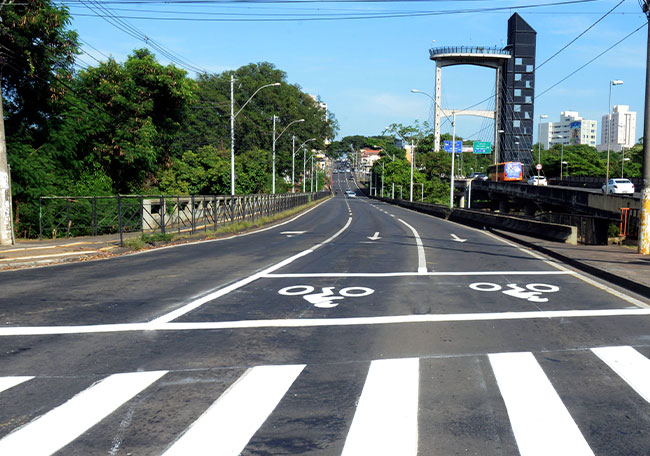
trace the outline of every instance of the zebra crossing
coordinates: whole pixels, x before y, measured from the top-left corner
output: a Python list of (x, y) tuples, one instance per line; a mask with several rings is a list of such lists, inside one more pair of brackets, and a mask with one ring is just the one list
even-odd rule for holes
[[(374, 360), (363, 364), (361, 386), (355, 396), (346, 396), (347, 405), (342, 409), (328, 410), (328, 416), (350, 416), (335, 437), (321, 438), (320, 446), (321, 454), (364, 455), (386, 455), (449, 454), (444, 450), (433, 452), (441, 441), (440, 428), (424, 418), (425, 410), (443, 413), (444, 405), (435, 403), (422, 404), (431, 397), (419, 394), (424, 390), (443, 387), (420, 367), (433, 360), (434, 364), (427, 372), (454, 368), (449, 358), (402, 358)], [(637, 454), (623, 449), (603, 453), (591, 443), (590, 425), (583, 422), (583, 415), (595, 415), (599, 410), (584, 410), (577, 414), (578, 402), (567, 395), (560, 375), (548, 371), (545, 362), (561, 362), (545, 353), (511, 352), (456, 357), (456, 362), (481, 361), (490, 367), (493, 383), (482, 381), (483, 387), (471, 392), (468, 396), (484, 395), (480, 402), (496, 402), (490, 408), (505, 407), (508, 421), (502, 427), (510, 429), (513, 447), (521, 455), (562, 455)], [(183, 455), (217, 454), (222, 455), (255, 454), (249, 446), (265, 440), (265, 454), (286, 454), (278, 449), (274, 450), (269, 439), (255, 439), (263, 428), (266, 435), (276, 427), (267, 425), (283, 402), (317, 393), (298, 380), (310, 376), (311, 380), (326, 371), (334, 378), (345, 371), (350, 379), (349, 365), (318, 366), (310, 373), (310, 366), (302, 364), (256, 366), (242, 370), (194, 419), (164, 437), (167, 441), (162, 446), (149, 448), (148, 454)], [(92, 430), (99, 433), (110, 415), (131, 416), (121, 427), (127, 429), (132, 417), (147, 399), (145, 392), (166, 381), (169, 385), (184, 383), (168, 381), (175, 371), (158, 370), (112, 374), (97, 380), (68, 399), (25, 423), (9, 415), (2, 405), (7, 394), (13, 392), (20, 397), (20, 389), (39, 380), (47, 395), (48, 379), (35, 376), (0, 376), (0, 455), (89, 454), (118, 454), (122, 438), (113, 441), (113, 447), (74, 452), (69, 446)], [(634, 396), (641, 405), (639, 428), (647, 428), (650, 421), (650, 359), (632, 346), (610, 346), (561, 353), (567, 359), (575, 358), (574, 368), (585, 360), (596, 365), (612, 395), (620, 394), (627, 399)], [(297, 406), (295, 422), (311, 420), (316, 412)], [(449, 377), (453, 382), (470, 384), (466, 375), (458, 373), (459, 378)], [(642, 436), (638, 444), (650, 449), (650, 437)], [(576, 382), (590, 382), (591, 378), (576, 378)], [(337, 394), (336, 387), (327, 391), (325, 395)], [(325, 426), (313, 423), (313, 431)], [(453, 400), (464, 400), (462, 393)], [(445, 415), (435, 421), (444, 423)], [(18, 423), (12, 429), (7, 423)], [(315, 389), (324, 388), (321, 382)]]

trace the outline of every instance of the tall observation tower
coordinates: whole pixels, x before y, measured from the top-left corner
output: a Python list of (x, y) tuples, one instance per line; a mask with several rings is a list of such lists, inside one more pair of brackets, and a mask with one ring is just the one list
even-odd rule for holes
[[(503, 48), (494, 48), (475, 46), (442, 47), (430, 49), (430, 59), (436, 62), (435, 77), (435, 118), (434, 123), (435, 149), (440, 150), (440, 122), (442, 116), (461, 115), (471, 115), (485, 117), (494, 119), (494, 162), (503, 161), (520, 161), (528, 167), (532, 161), (534, 102), (536, 31), (527, 24), (519, 14), (515, 13), (508, 19), (508, 32), (507, 45)], [(474, 65), (496, 69), (494, 111), (466, 110), (447, 109), (443, 112), (440, 104), (442, 85), (442, 68), (454, 65)]]

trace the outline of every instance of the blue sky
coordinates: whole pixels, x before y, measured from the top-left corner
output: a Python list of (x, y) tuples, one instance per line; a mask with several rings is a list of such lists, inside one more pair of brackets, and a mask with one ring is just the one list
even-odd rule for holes
[[(268, 61), (287, 73), (289, 83), (299, 84), (305, 92), (319, 95), (340, 122), (339, 137), (356, 134), (377, 135), (390, 123), (410, 124), (431, 119), (431, 99), (409, 92), (414, 88), (430, 93), (434, 91), (434, 63), (428, 59), (428, 48), (451, 45), (501, 46), (507, 37), (507, 19), (516, 10), (537, 32), (537, 63), (541, 63), (586, 29), (621, 0), (605, 0), (523, 9), (513, 7), (551, 3), (555, 0), (502, 0), (359, 2), (318, 2), (299, 0), (273, 3), (219, 1), (197, 4), (172, 4), (161, 2), (142, 4), (100, 2), (138, 30), (196, 66), (211, 72), (237, 68), (252, 62)], [(625, 84), (613, 88), (612, 104), (628, 104), (637, 114), (637, 138), (642, 136), (647, 29), (643, 28), (610, 51), (535, 101), (535, 139), (539, 114), (547, 114), (550, 121), (557, 121), (562, 110), (578, 111), (584, 118), (597, 120), (600, 140), (600, 117), (608, 112), (609, 80), (621, 79)], [(586, 34), (537, 71), (536, 96), (646, 22), (637, 0), (626, 0)], [(114, 27), (85, 6), (94, 2), (67, 1), (74, 18), (72, 26), (88, 45), (83, 49), (101, 61), (107, 54), (122, 62), (133, 49), (147, 46), (143, 42)], [(494, 70), (461, 66), (443, 69), (443, 107), (461, 109), (491, 96), (494, 84)], [(343, 17), (494, 8), (512, 8), (505, 11), (347, 20)], [(487, 133), (478, 133), (485, 124), (478, 118), (460, 117), (457, 122), (457, 135), (489, 140)], [(244, 22), (157, 20), (153, 17), (246, 18)], [(295, 21), (255, 22), (249, 20), (274, 18), (299, 18)], [(97, 64), (90, 56), (81, 54), (80, 59), (89, 64)], [(309, 17), (322, 19), (336, 16), (337, 20), (304, 20)], [(157, 53), (160, 62), (169, 63), (167, 59)], [(447, 124), (442, 132), (451, 130)]]

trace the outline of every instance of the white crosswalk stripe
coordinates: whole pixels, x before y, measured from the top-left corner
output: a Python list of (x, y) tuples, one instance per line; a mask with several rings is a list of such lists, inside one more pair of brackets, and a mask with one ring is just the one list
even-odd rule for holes
[(504, 400), (520, 452), (522, 456), (537, 455), (555, 455), (564, 454), (576, 456), (585, 455), (594, 455), (569, 413), (541, 368), (531, 353), (503, 353), (489, 355), (490, 362), (494, 371), (501, 394)]
[(168, 371), (155, 371), (153, 372), (142, 372), (114, 374), (88, 388), (60, 406), (43, 415), (0, 440), (0, 455), (49, 455), (57, 451), (104, 418), (128, 400), (163, 376)]
[[(483, 364), (492, 367), (483, 373), (487, 387), (464, 389), (464, 394), (486, 396), (482, 401), (491, 408), (500, 408), (499, 429), (509, 429), (500, 435), (523, 456), (560, 454), (591, 455), (604, 452), (592, 441), (593, 435), (583, 434), (578, 425), (587, 430), (593, 411), (572, 398), (579, 383), (567, 378), (575, 367), (587, 362), (592, 372), (610, 372), (603, 362), (632, 388), (628, 389), (618, 378), (603, 376), (598, 393), (611, 392), (642, 405), (650, 401), (650, 360), (631, 346), (594, 348), (577, 356), (568, 352), (557, 356), (561, 361), (527, 352), (501, 353), (472, 356), (473, 363), (458, 358), (455, 366)], [(302, 407), (310, 394), (311, 382), (318, 377), (318, 369), (339, 369), (348, 367), (321, 366), (305, 371), (306, 364), (260, 366), (249, 368), (235, 381), (229, 375), (222, 394), (207, 394), (206, 409), (174, 424), (159, 444), (157, 451), (166, 455), (209, 454), (236, 455), (246, 451), (274, 454), (274, 438), (278, 424), (285, 426), (288, 418), (292, 432), (302, 436), (301, 423), (320, 415)], [(421, 388), (436, 388), (438, 384), (430, 384), (431, 368), (440, 369), (448, 362), (443, 358), (423, 364), (419, 358), (372, 360), (364, 381), (364, 366), (358, 366), (359, 375), (346, 376), (346, 382), (358, 379), (353, 394), (340, 402), (346, 410), (333, 407), (323, 415), (345, 420), (336, 437), (339, 448), (327, 454), (358, 455), (415, 455), (419, 452), (435, 452), (436, 438), (451, 438), (452, 447), (456, 434), (443, 429), (426, 429), (427, 421), (421, 416)], [(163, 378), (170, 370), (113, 374), (83, 390), (67, 401), (21, 427), (12, 415), (0, 417), (6, 423), (16, 422), (16, 428), (0, 440), (0, 454), (49, 455), (61, 450), (91, 429), (100, 436), (110, 420), (102, 421), (129, 401), (135, 407), (134, 397)], [(46, 387), (47, 377), (30, 387), (32, 376), (0, 377), (0, 393), (16, 403), (11, 406), (21, 408), (20, 396)], [(152, 397), (157, 397), (174, 383), (166, 376)], [(645, 429), (646, 411), (640, 410), (634, 429)], [(436, 402), (426, 413), (438, 413), (443, 424), (445, 417), (435, 408), (443, 404)], [(307, 425), (310, 432), (319, 433), (319, 425)], [(10, 391), (14, 386), (25, 384), (27, 389)], [(151, 399), (141, 394), (138, 399), (143, 403)], [(644, 438), (641, 434), (635, 444), (644, 445)], [(570, 411), (563, 402), (562, 395), (569, 400)], [(16, 410), (13, 416), (31, 416)], [(606, 426), (613, 415), (603, 417)], [(338, 394), (338, 387), (325, 394)], [(589, 394), (591, 390), (585, 389), (579, 395)], [(275, 451), (285, 454), (283, 446)]]
[(343, 456), (364, 455), (394, 455), (399, 454), (404, 456), (417, 454), (418, 426), (417, 421), (419, 378), (419, 359), (415, 358), (380, 360), (372, 362), (343, 451)]
[(164, 453), (166, 456), (216, 454), (226, 456), (240, 454), (253, 435), (270, 414), (303, 369), (305, 365), (290, 365), (286, 366), (260, 366), (248, 370)]
[(627, 346), (621, 347), (611, 347), (595, 348), (591, 350), (624, 380), (642, 397), (650, 403), (650, 360), (631, 347)]
[(4, 391), (20, 384), (33, 378), (33, 376), (14, 376), (10, 377), (0, 377), (0, 392)]

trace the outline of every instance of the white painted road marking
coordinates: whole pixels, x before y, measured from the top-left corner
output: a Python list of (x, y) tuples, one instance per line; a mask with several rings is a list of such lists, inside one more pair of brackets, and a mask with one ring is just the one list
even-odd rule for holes
[(35, 377), (32, 376), (11, 376), (9, 377), (0, 377), (0, 392), (4, 391), (20, 384)]
[(402, 219), (397, 219), (402, 223), (408, 227), (413, 233), (416, 240), (416, 244), (418, 249), (418, 273), (423, 274), (427, 272), (425, 253), (421, 239), (418, 233), (415, 228), (410, 225)]
[(169, 456), (204, 455), (236, 456), (240, 454), (251, 438), (272, 412), (306, 365), (285, 365), (283, 366), (260, 366), (249, 369), (212, 404), (163, 455)]
[(592, 351), (624, 380), (644, 399), (650, 403), (650, 360), (631, 347), (627, 346), (622, 346), (618, 347), (605, 347), (592, 349)]
[(332, 308), (339, 305), (333, 301), (343, 300), (346, 297), (363, 297), (374, 293), (374, 290), (366, 287), (347, 287), (340, 290), (340, 296), (336, 296), (333, 290), (336, 287), (322, 287), (322, 292), (310, 294), (315, 291), (314, 286), (296, 285), (283, 288), (277, 292), (281, 295), (288, 296), (301, 296), (310, 303), (319, 308)]
[(96, 334), (114, 332), (152, 331), (228, 330), (233, 329), (326, 327), (398, 324), (412, 324), (452, 322), (502, 321), (517, 320), (578, 318), (635, 317), (650, 316), (650, 309), (624, 308), (622, 309), (574, 310), (480, 313), (411, 315), (340, 318), (247, 320), (215, 322), (200, 322), (138, 323), (66, 326), (0, 327), (0, 337), (78, 334)]
[[(547, 302), (549, 298), (541, 298), (542, 293), (559, 292), (559, 287), (554, 285), (537, 283), (527, 284), (524, 289), (516, 284), (510, 283), (505, 286), (510, 289), (501, 292), (504, 294), (517, 298), (539, 303)], [(486, 282), (477, 282), (469, 285), (469, 288), (476, 291), (488, 292), (501, 291), (502, 287), (498, 284)]]
[(374, 455), (372, 456), (416, 455), (418, 446), (419, 359), (415, 358), (379, 360), (372, 361), (341, 456)]
[(286, 235), (287, 238), (289, 238), (306, 233), (306, 231), (284, 231), (279, 234), (284, 235)]
[(189, 312), (196, 309), (206, 303), (212, 301), (256, 280), (285, 266), (291, 263), (297, 259), (314, 252), (315, 250), (332, 241), (347, 229), (353, 220), (350, 217), (347, 222), (342, 228), (329, 238), (309, 249), (299, 253), (248, 277), (238, 281), (226, 287), (222, 288), (203, 297), (193, 301), (173, 311), (159, 317), (151, 321), (152, 324), (166, 323), (172, 321)]
[(325, 278), (330, 277), (334, 278), (375, 277), (393, 277), (416, 276), (492, 276), (515, 275), (575, 275), (575, 271), (565, 270), (541, 271), (523, 271), (446, 271), (434, 272), (430, 271), (425, 273), (409, 272), (364, 273), (350, 273), (346, 272), (336, 273), (275, 273), (263, 275), (263, 278)]
[(593, 453), (580, 431), (532, 353), (512, 353), (490, 354), (489, 358), (502, 396), (504, 401), (521, 456), (545, 456), (552, 455), (593, 456)]
[(451, 235), (453, 240), (461, 243), (466, 242), (466, 239), (462, 239), (457, 236), (458, 235), (452, 234)]
[(78, 394), (68, 401), (11, 433), (0, 440), (0, 454), (7, 455), (28, 455), (32, 456), (49, 455), (59, 450), (114, 411), (137, 394), (162, 377), (168, 371), (153, 371), (149, 372), (123, 373), (111, 375)]
[(379, 237), (379, 232), (375, 232), (373, 236), (368, 236), (367, 238), (373, 241), (375, 241), (381, 239), (380, 235)]

